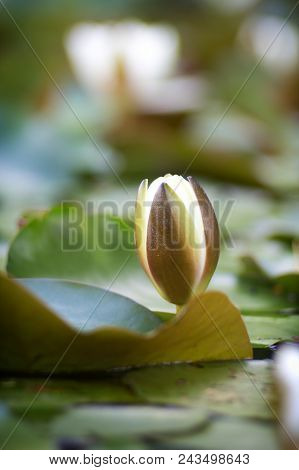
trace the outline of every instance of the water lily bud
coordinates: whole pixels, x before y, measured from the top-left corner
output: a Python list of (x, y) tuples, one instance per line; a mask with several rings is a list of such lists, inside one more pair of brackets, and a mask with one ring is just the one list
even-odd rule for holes
[(181, 176), (175, 175), (167, 175), (154, 180), (148, 187), (148, 180), (144, 180), (140, 185), (136, 204), (135, 225), (136, 244), (141, 263), (144, 269), (161, 295), (168, 301), (178, 305), (184, 304), (193, 292), (201, 292), (205, 290), (215, 270), (219, 256), (219, 232), (218, 223), (212, 206), (205, 192), (191, 176), (185, 179)]

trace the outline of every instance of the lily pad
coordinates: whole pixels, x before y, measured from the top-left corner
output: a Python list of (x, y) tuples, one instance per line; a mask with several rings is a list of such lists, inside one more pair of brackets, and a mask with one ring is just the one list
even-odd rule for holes
[(38, 418), (55, 415), (59, 413), (72, 404), (109, 403), (132, 403), (140, 401), (126, 385), (122, 383), (120, 377), (108, 377), (83, 379), (77, 376), (77, 380), (56, 378), (50, 380), (45, 384), (45, 379), (41, 377), (37, 378), (8, 378), (0, 380), (0, 399), (8, 405), (11, 411), (18, 415), (23, 413), (36, 396), (37, 392), (40, 392), (38, 396), (34, 401), (27, 414), (28, 418)]
[(211, 283), (211, 287), (224, 291), (239, 308), (244, 315), (265, 315), (272, 316), (276, 314), (294, 313), (298, 313), (298, 302), (295, 296), (284, 294), (281, 289), (266, 281), (261, 279), (257, 282), (250, 279), (242, 279), (232, 273), (215, 273)]
[[(82, 326), (88, 323), (93, 311), (84, 310), (78, 322), (70, 319), (74, 315), (70, 306), (70, 318), (66, 318), (65, 308), (53, 310), (42, 300), (34, 295), (18, 282), (0, 275), (0, 288), (3, 310), (0, 320), (0, 337), (2, 344), (0, 359), (2, 370), (12, 371), (54, 373), (104, 370), (118, 367), (151, 364), (164, 362), (205, 360), (210, 361), (252, 357), (252, 351), (247, 333), (239, 311), (224, 294), (217, 292), (210, 292), (195, 298), (172, 320), (147, 333), (137, 331), (136, 322), (141, 321), (138, 317), (141, 310), (132, 313), (132, 322), (135, 326), (135, 331), (127, 329), (127, 316), (125, 325), (109, 325), (97, 327), (93, 322), (93, 328), (82, 331)], [(161, 321), (149, 311), (149, 320), (154, 319), (150, 326)], [(54, 281), (42, 280), (43, 286), (48, 282), (50, 288)], [(118, 302), (127, 303), (128, 299), (124, 298)], [(84, 291), (84, 286), (78, 285), (78, 289)], [(100, 305), (94, 305), (94, 312)], [(100, 303), (102, 290), (98, 297)], [(30, 279), (25, 283), (30, 286)], [(36, 279), (32, 284), (37, 285)]]
[(131, 371), (127, 373), (123, 379), (141, 399), (157, 404), (169, 404), (199, 406), (212, 412), (217, 412), (237, 416), (273, 419), (272, 405), (273, 391), (273, 382), (271, 370), (271, 362), (266, 360), (260, 361), (229, 362), (223, 363), (203, 363), (195, 365), (183, 365), (161, 366)]
[(277, 342), (286, 341), (299, 341), (299, 315), (277, 315), (273, 316), (249, 315), (243, 316), (243, 317), (249, 333), (251, 341), (254, 347), (266, 347)]
[[(24, 228), (20, 230), (10, 247), (7, 265), (7, 272), (15, 277), (24, 278), (41, 277), (73, 280), (93, 284), (104, 288), (108, 288), (114, 279), (112, 290), (154, 310), (174, 312), (175, 307), (161, 298), (143, 271), (135, 253), (134, 238), (134, 230), (132, 224), (116, 216), (100, 214), (88, 214), (81, 205), (69, 204), (54, 209), (30, 221)], [(76, 217), (80, 222), (77, 226), (77, 239), (75, 243), (70, 243), (69, 237), (70, 233), (68, 229), (71, 217)]]
[[(100, 379), (86, 381), (51, 379), (36, 400), (17, 433), (12, 435), (5, 448), (24, 448), (21, 446), (50, 446), (62, 449), (89, 448), (169, 448), (216, 448), (221, 449), (230, 448), (233, 441), (236, 448), (274, 448), (278, 445), (275, 433), (275, 425), (269, 404), (273, 405), (273, 381), (270, 361), (247, 361), (241, 363), (233, 361), (194, 365), (186, 364), (150, 367), (128, 371), (120, 371), (107, 374)], [(32, 400), (43, 381), (43, 379), (2, 380), (0, 396), (8, 405), (6, 414), (0, 413), (0, 422), (4, 419), (0, 430), (1, 444), (15, 425), (20, 415)], [(34, 444), (37, 434), (43, 442)], [(31, 442), (26, 436), (26, 432), (31, 432)], [(262, 395), (255, 391), (254, 383)], [(14, 412), (15, 417), (9, 412), (9, 408)]]
[(22, 285), (42, 300), (51, 310), (57, 314), (62, 321), (83, 333), (92, 331), (96, 328), (111, 326), (125, 328), (129, 330), (143, 333), (151, 331), (161, 325), (162, 321), (149, 310), (129, 299), (109, 291), (96, 287), (69, 281), (62, 281), (51, 279), (23, 279), (18, 281)]
[(293, 252), (281, 243), (274, 241), (268, 241), (259, 244), (254, 252), (245, 253), (241, 258), (243, 275), (257, 281), (262, 281), (276, 287), (279, 293), (290, 293), (295, 295), (298, 302), (299, 288), (299, 276), (297, 255), (295, 245)]
[(177, 449), (206, 449), (229, 450), (233, 448), (236, 450), (262, 450), (279, 449), (280, 445), (277, 432), (273, 424), (259, 420), (234, 418), (232, 417), (217, 416), (211, 421), (209, 425), (205, 427), (199, 432), (192, 433), (192, 435), (184, 435), (173, 438), (163, 438), (162, 443), (163, 447)]

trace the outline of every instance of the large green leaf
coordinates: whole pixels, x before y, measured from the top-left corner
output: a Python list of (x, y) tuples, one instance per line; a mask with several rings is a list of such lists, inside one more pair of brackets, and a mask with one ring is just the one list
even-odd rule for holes
[(25, 287), (39, 298), (68, 325), (83, 333), (91, 331), (97, 328), (108, 326), (121, 327), (133, 331), (145, 333), (154, 329), (161, 325), (162, 322), (151, 311), (129, 299), (109, 291), (96, 287), (69, 281), (61, 281), (52, 279), (23, 279), (18, 281)]
[[(88, 299), (89, 310), (82, 310), (79, 323), (75, 318), (70, 321), (74, 314), (71, 306), (67, 317), (65, 301), (54, 311), (44, 302), (27, 290), (17, 282), (0, 275), (0, 288), (3, 310), (0, 320), (0, 337), (2, 345), (0, 352), (0, 362), (2, 370), (34, 372), (71, 372), (101, 370), (124, 366), (140, 365), (174, 361), (221, 360), (251, 357), (252, 353), (247, 332), (238, 309), (232, 305), (224, 294), (217, 292), (206, 293), (188, 303), (174, 319), (157, 328), (153, 332), (143, 333), (136, 330), (142, 325), (143, 331), (152, 327), (160, 324), (160, 320), (148, 311), (149, 316), (145, 323), (142, 317), (145, 309), (132, 303), (126, 298), (117, 300), (116, 309), (128, 301), (133, 308), (130, 329), (128, 329), (130, 315), (118, 314), (117, 322), (123, 317), (125, 324), (116, 326), (116, 317), (111, 327), (106, 317), (104, 327), (102, 322), (107, 312), (99, 310), (101, 328), (93, 322), (93, 328), (78, 330), (78, 322), (81, 329), (100, 305), (101, 295), (97, 296), (97, 302), (92, 309)], [(83, 297), (78, 292), (85, 292), (86, 287), (81, 285), (71, 284), (68, 288), (68, 296), (75, 288), (73, 302)], [(62, 288), (59, 281), (35, 281), (33, 283), (35, 290), (40, 282), (47, 291), (46, 301), (50, 301), (47, 286), (59, 286), (60, 292)], [(87, 287), (94, 297), (95, 291)], [(33, 281), (27, 280), (27, 286)]]
[[(10, 248), (8, 257), (7, 268), (8, 273), (16, 277), (42, 277), (75, 280), (107, 288), (114, 279), (112, 290), (128, 297), (154, 310), (174, 311), (174, 306), (163, 300), (156, 291), (141, 268), (135, 252), (134, 243), (134, 231), (132, 225), (115, 216), (99, 214), (88, 214), (78, 204), (56, 208), (30, 221), (17, 235)], [(78, 243), (75, 247), (69, 245), (67, 225), (73, 209), (81, 221), (77, 229)], [(115, 280), (116, 273), (120, 273)]]
[[(78, 280), (93, 283), (99, 283), (113, 277), (120, 268), (130, 254), (134, 254), (133, 243), (133, 231), (131, 226), (119, 218), (101, 214), (87, 214), (80, 205), (76, 204), (55, 208), (38, 217), (32, 219), (17, 235), (10, 248), (7, 265), (7, 272), (16, 277), (51, 277), (63, 279)], [(78, 223), (75, 228), (77, 241), (74, 245), (69, 239), (71, 229), (68, 225), (71, 217), (78, 217)], [(136, 260), (131, 257), (128, 263), (128, 268), (135, 267)], [(104, 242), (108, 232), (109, 242)]]

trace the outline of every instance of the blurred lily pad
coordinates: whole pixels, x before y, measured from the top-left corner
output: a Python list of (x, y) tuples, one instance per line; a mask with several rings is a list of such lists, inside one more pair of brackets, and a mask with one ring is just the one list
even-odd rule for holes
[(271, 423), (260, 420), (235, 418), (231, 417), (217, 416), (205, 427), (199, 432), (195, 432), (190, 435), (184, 435), (171, 438), (164, 438), (162, 441), (164, 447), (176, 449), (205, 449), (230, 450), (232, 447), (237, 450), (247, 449), (262, 450), (279, 449), (280, 445), (275, 426)]
[[(28, 404), (32, 402), (34, 397), (36, 398), (27, 414), (27, 418), (32, 419), (39, 419), (54, 416), (62, 412), (71, 405), (98, 403), (106, 404), (109, 403), (132, 403), (140, 401), (138, 397), (136, 398), (126, 385), (121, 382), (121, 377), (114, 375), (110, 375), (107, 377), (99, 377), (83, 378), (78, 376), (76, 379), (71, 379), (53, 378), (46, 383), (44, 377), (28, 378), (20, 378), (4, 377), (0, 381), (0, 400), (3, 400), (12, 412), (19, 416), (27, 409)], [(37, 391), (39, 393), (36, 399)]]
[(283, 341), (299, 341), (299, 315), (284, 315), (264, 316), (258, 315), (249, 315), (243, 316), (243, 318), (247, 327), (253, 347), (266, 347), (275, 343)]
[(260, 242), (256, 246), (256, 250), (246, 253), (241, 256), (242, 268), (242, 274), (244, 277), (251, 278), (256, 281), (263, 281), (273, 286), (277, 286), (277, 291), (283, 293), (293, 293), (298, 301), (299, 289), (298, 249), (298, 243), (295, 241), (290, 249), (280, 242), (274, 241)]
[(270, 361), (255, 361), (233, 362), (190, 365), (173, 365), (169, 367), (161, 366), (131, 371), (126, 374), (123, 380), (130, 386), (137, 396), (152, 403), (198, 406), (203, 407), (211, 412), (218, 412), (230, 415), (272, 419), (273, 415), (270, 402), (273, 397), (273, 383)]
[[(249, 335), (251, 343), (255, 348), (263, 348), (273, 344), (279, 341), (297, 340), (299, 337), (299, 311), (297, 298), (284, 292), (281, 287), (279, 288), (270, 282), (261, 281), (257, 283), (257, 278), (254, 283), (252, 279), (239, 279), (238, 276), (221, 273), (216, 275), (212, 282), (213, 287), (223, 290), (228, 294), (230, 298), (241, 310)], [(247, 277), (250, 272), (246, 272)]]
[[(296, 297), (290, 295), (286, 295), (281, 289), (277, 289), (273, 284), (266, 282), (264, 278), (257, 282), (253, 282), (253, 278), (245, 279), (233, 274), (219, 272), (215, 274), (210, 287), (227, 293), (232, 301), (239, 307), (243, 315), (266, 315), (271, 316), (277, 314), (298, 314), (298, 303)], [(249, 271), (245, 274), (249, 278)]]
[(137, 436), (141, 436), (166, 432), (185, 432), (194, 428), (202, 424), (207, 418), (207, 412), (199, 408), (195, 409), (174, 407), (142, 406), (115, 406), (83, 405), (72, 408), (60, 417), (56, 418), (52, 425), (52, 433), (57, 436), (82, 436), (95, 435), (108, 437)]
[[(118, 367), (178, 361), (213, 360), (226, 360), (234, 358), (251, 358), (252, 352), (248, 336), (239, 311), (233, 306), (225, 295), (218, 292), (206, 293), (188, 303), (174, 319), (148, 333), (141, 333), (158, 325), (161, 321), (149, 311), (148, 319), (143, 318), (144, 307), (135, 307), (126, 315), (115, 312), (119, 319), (113, 318), (109, 321), (105, 316), (99, 319), (99, 327), (93, 320), (91, 328), (86, 328), (90, 319), (100, 306), (102, 291), (99, 291), (97, 301), (90, 311), (90, 304), (88, 299), (88, 311), (82, 307), (77, 319), (70, 305), (67, 315), (64, 299), (65, 290), (55, 281), (41, 281), (43, 288), (39, 293), (39, 299), (19, 283), (1, 275), (0, 280), (0, 289), (4, 310), (0, 320), (0, 334), (2, 346), (0, 354), (2, 369), (7, 371), (57, 373), (104, 370)], [(79, 284), (77, 292), (74, 285), (68, 286), (68, 295), (73, 292), (73, 303), (83, 302), (86, 286)], [(53, 300), (50, 294), (51, 306), (55, 305), (55, 311), (49, 307), (49, 298), (44, 295), (54, 286), (59, 285), (60, 297)], [(110, 300), (114, 302), (117, 297), (116, 309), (129, 302), (132, 308), (132, 301), (111, 294)], [(39, 280), (26, 280), (26, 287), (32, 282), (36, 293)]]
[(49, 449), (53, 448), (53, 441), (49, 436), (47, 426), (45, 423), (38, 423), (33, 424), (26, 421), (19, 422), (19, 417), (13, 415), (8, 411), (5, 416), (0, 416), (0, 447), (6, 450), (11, 450), (20, 449), (28, 450)]

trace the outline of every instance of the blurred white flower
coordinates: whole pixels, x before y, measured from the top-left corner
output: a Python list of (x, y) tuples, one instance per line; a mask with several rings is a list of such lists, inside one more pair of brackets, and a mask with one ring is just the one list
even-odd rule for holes
[(296, 449), (299, 443), (299, 350), (298, 345), (290, 343), (281, 346), (275, 354), (274, 367), (274, 372), (279, 385), (281, 394), (280, 419), (283, 424), (284, 432), (287, 431), (288, 435), (288, 439), (292, 440), (291, 447), (296, 443)]
[(134, 104), (146, 111), (170, 112), (196, 106), (201, 96), (201, 85), (197, 77), (180, 77), (170, 78), (175, 74), (178, 60), (179, 44), (179, 38), (176, 29), (168, 25), (150, 25), (137, 21), (128, 21), (117, 23), (81, 23), (74, 26), (67, 35), (65, 39), (66, 50), (77, 78), (82, 85), (92, 93), (126, 97), (132, 100)]
[(263, 58), (263, 64), (278, 72), (284, 72), (294, 68), (298, 65), (299, 53), (299, 39), (297, 31), (288, 21), (286, 24), (284, 19), (276, 16), (254, 16), (245, 21), (240, 30), (240, 40), (244, 47), (250, 48), (257, 59)]

